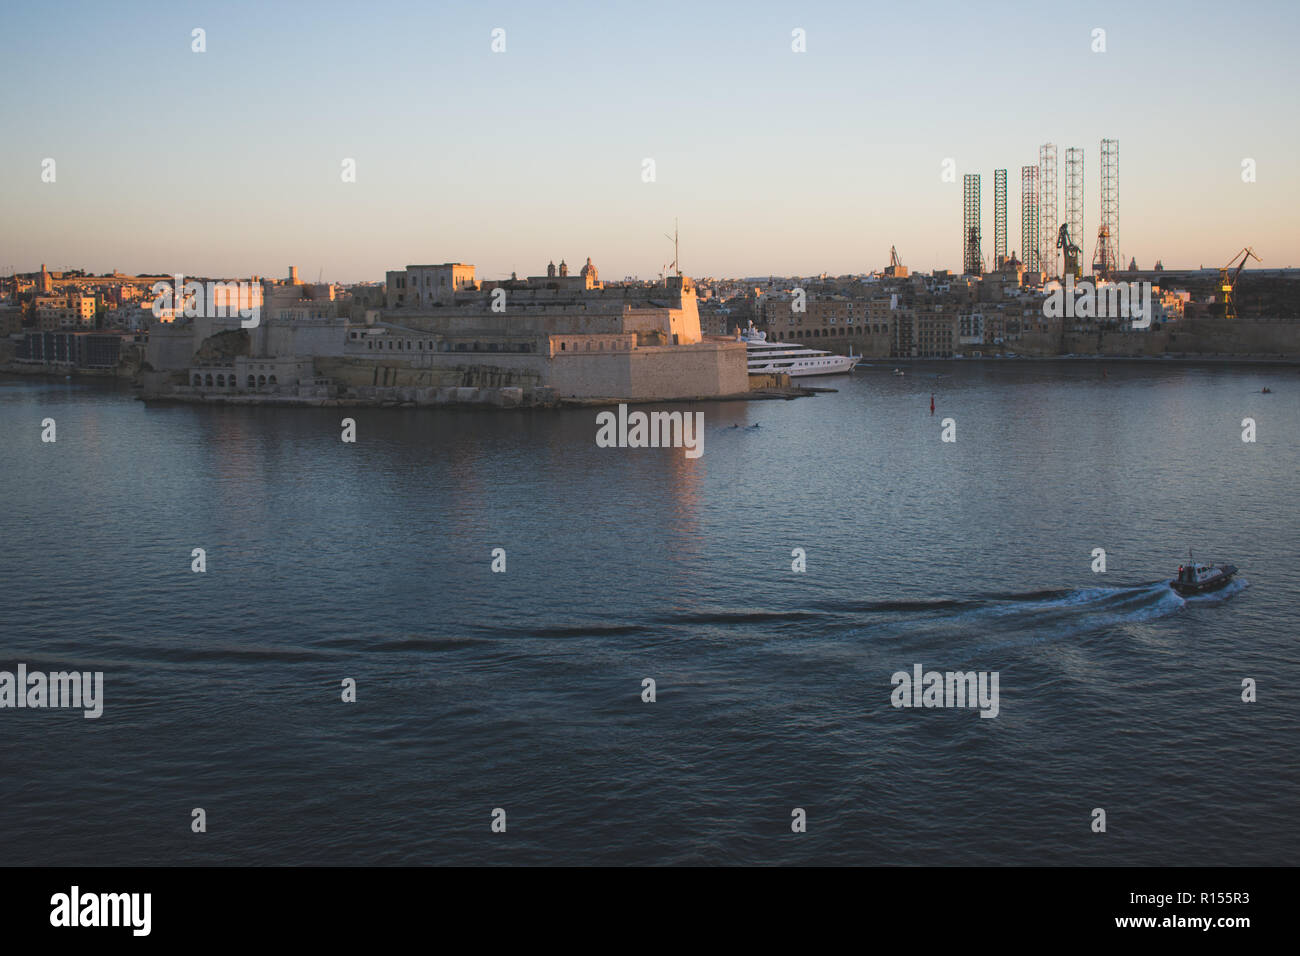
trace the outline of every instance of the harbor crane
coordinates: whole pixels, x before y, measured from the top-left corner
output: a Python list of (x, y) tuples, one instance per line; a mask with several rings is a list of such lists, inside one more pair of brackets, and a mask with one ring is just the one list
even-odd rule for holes
[(891, 246), (890, 255), (890, 265), (884, 270), (884, 275), (888, 277), (902, 278), (908, 276), (908, 269), (902, 262), (897, 252), (896, 247)]
[[(1238, 279), (1248, 260), (1253, 257), (1257, 262), (1263, 263), (1251, 247), (1245, 247), (1230, 259), (1228, 263), (1219, 270), (1220, 274), (1219, 288), (1224, 317), (1228, 319), (1233, 319), (1237, 317), (1234, 298), (1235, 288)], [(1233, 269), (1234, 263), (1236, 267), (1229, 278), (1229, 271)]]
[(1055, 248), (1063, 250), (1064, 258), (1064, 274), (1072, 274), (1077, 282), (1082, 276), (1082, 270), (1080, 258), (1082, 250), (1071, 239), (1068, 224), (1063, 223), (1060, 227)]

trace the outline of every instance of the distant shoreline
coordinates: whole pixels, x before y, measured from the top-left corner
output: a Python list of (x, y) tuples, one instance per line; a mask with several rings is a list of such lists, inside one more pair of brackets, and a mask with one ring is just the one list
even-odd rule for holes
[(116, 369), (91, 368), (81, 369), (70, 367), (52, 367), (14, 363), (0, 364), (0, 374), (18, 377), (41, 377), (61, 380), (67, 377), (131, 382), (131, 376), (119, 374)]
[[(471, 408), (513, 411), (524, 409), (569, 408), (597, 408), (627, 405), (686, 404), (724, 402), (788, 400), (836, 391), (833, 387), (791, 386), (756, 389), (743, 393), (714, 396), (690, 396), (655, 398), (621, 397), (558, 397), (544, 402), (521, 402), (517, 404), (505, 404), (482, 397), (474, 399), (430, 402), (401, 399), (389, 396), (359, 397), (309, 398), (285, 395), (214, 395), (137, 394), (137, 399), (148, 404), (183, 404), (213, 406), (303, 408), (391, 408), (414, 409), (437, 408)], [(474, 390), (490, 393), (490, 389)]]
[[(414, 403), (391, 398), (298, 398), (293, 396), (227, 395), (201, 396), (143, 395), (139, 383), (110, 369), (49, 368), (5, 363), (0, 366), (0, 378), (73, 381), (121, 384), (135, 391), (143, 401), (162, 403), (326, 407), (428, 407), (422, 403)], [(894, 357), (866, 358), (856, 367), (860, 369), (887, 369), (901, 366), (971, 364), (988, 365), (1062, 363), (1070, 364), (1101, 363), (1170, 366), (1207, 366), (1253, 368), (1300, 368), (1300, 357), (1205, 355), (1180, 353), (1160, 356), (1071, 355), (995, 357), (991, 356), (952, 358)], [(662, 399), (657, 401), (687, 402), (788, 399), (836, 389), (802, 384), (796, 381), (787, 389), (756, 389), (741, 395)], [(553, 404), (568, 407), (596, 407), (619, 403), (640, 404), (656, 400), (617, 398), (559, 398)], [(480, 402), (455, 404), (487, 405)]]

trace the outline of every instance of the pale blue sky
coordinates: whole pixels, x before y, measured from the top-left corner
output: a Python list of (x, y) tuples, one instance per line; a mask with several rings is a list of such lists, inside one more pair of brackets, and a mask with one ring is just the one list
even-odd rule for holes
[[(1297, 108), (1300, 6), (1293, 2), (1211, 3), (548, 3), (16, 3), (10, 0), (0, 33), (0, 271), (72, 267), (233, 275), (279, 275), (294, 263), (308, 279), (380, 279), (387, 268), (452, 260), (475, 263), (481, 277), (539, 273), (551, 258), (578, 267), (589, 254), (606, 278), (655, 275), (672, 254), (663, 234), (680, 218), (683, 270), (697, 276), (860, 272), (885, 266), (891, 244), (914, 269), (960, 268), (960, 173), (983, 174), (985, 255), (992, 258), (993, 169), (1009, 169), (1009, 247), (1019, 251), (1019, 166), (1035, 163), (1041, 142), (1086, 148), (1085, 249), (1090, 260), (1098, 221), (1099, 139), (1120, 139), (1120, 252), (1146, 266), (1219, 265), (1248, 243), (1272, 266), (1300, 265)], [(206, 29), (207, 53), (190, 52), (194, 27)], [(944, 157), (956, 160), (958, 183), (940, 181)], [(506, 53), (491, 53), (491, 30), (506, 30)], [(341, 161), (356, 159), (357, 182), (340, 181)], [(1257, 160), (1257, 182), (1242, 183), (1241, 161)], [(807, 53), (790, 51), (794, 28), (806, 30)], [(40, 182), (45, 157), (57, 162), (57, 182)], [(1106, 29), (1107, 52), (1090, 52), (1096, 27)], [(657, 182), (641, 181), (645, 157), (656, 162)]]

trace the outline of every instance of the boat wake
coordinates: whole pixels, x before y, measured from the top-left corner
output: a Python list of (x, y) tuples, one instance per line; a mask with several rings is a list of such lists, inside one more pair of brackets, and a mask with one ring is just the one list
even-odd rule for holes
[(1175, 592), (1167, 579), (1128, 585), (977, 594), (965, 597), (874, 601), (828, 601), (814, 608), (773, 609), (729, 607), (685, 610), (656, 617), (649, 628), (654, 634), (678, 634), (695, 643), (703, 636), (730, 644), (739, 637), (777, 643), (798, 642), (812, 652), (814, 643), (825, 653), (855, 657), (866, 647), (911, 659), (932, 659), (940, 653), (950, 664), (997, 649), (1069, 640), (1105, 632), (1122, 632), (1184, 611), (1194, 613), (1226, 602), (1250, 585), (1241, 578), (1214, 592), (1185, 598)]
[(1186, 597), (1183, 601), (1189, 606), (1196, 607), (1221, 603), (1244, 590), (1250, 583), (1244, 579), (1235, 579), (1215, 592)]
[[(1041, 641), (1065, 639), (1099, 631), (1145, 623), (1182, 611), (1220, 604), (1247, 588), (1248, 582), (1240, 579), (1210, 594), (1181, 597), (1170, 588), (1168, 579), (1155, 582), (1115, 587), (1097, 587), (980, 595), (962, 600), (927, 602), (894, 602), (837, 608), (840, 613), (856, 613), (859, 622), (849, 633), (869, 640), (895, 642), (901, 647), (915, 645), (952, 647), (961, 646), (972, 652)], [(971, 646), (971, 638), (993, 641)]]

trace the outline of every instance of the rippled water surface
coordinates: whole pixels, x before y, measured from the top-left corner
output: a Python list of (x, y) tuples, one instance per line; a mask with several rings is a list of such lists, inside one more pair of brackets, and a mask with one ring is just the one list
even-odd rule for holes
[[(0, 826), (9, 863), (1156, 863), (1296, 863), (1300, 666), (1296, 631), (1300, 377), (1295, 370), (1075, 363), (920, 365), (901, 378), (878, 366), (824, 382), (840, 391), (791, 402), (705, 404), (705, 454), (595, 447), (595, 411), (317, 410), (143, 405), (128, 388), (0, 379), (4, 506), (0, 511), (0, 668), (103, 670), (106, 702), (99, 721), (63, 710), (0, 709)], [(999, 672), (1000, 713), (891, 707), (891, 674), (914, 667)], [(1184, 601), (1165, 584), (1188, 550), (1242, 568), (1232, 588)], [(342, 416), (357, 418), (358, 443), (340, 442)], [(808, 833), (791, 833), (791, 808), (807, 809)], [(190, 832), (192, 808), (206, 809), (208, 833)], [(1258, 682), (1258, 703), (1241, 702), (1242, 678)], [(41, 443), (41, 419), (56, 419), (57, 443)], [(357, 703), (340, 702), (342, 679), (357, 680)], [(1089, 831), (1095, 807), (1107, 810), (1107, 833)], [(496, 807), (507, 810), (507, 833), (489, 832)], [(957, 442), (940, 441), (942, 419), (955, 419)], [(644, 677), (657, 681), (657, 702), (641, 702)], [(791, 572), (792, 549), (806, 550), (806, 573)], [(208, 571), (191, 572), (191, 549), (202, 547)], [(1259, 440), (1242, 442), (1242, 419), (1255, 419)], [(496, 547), (508, 554), (504, 575), (489, 568)], [(1106, 549), (1107, 572), (1093, 573), (1093, 549)]]

